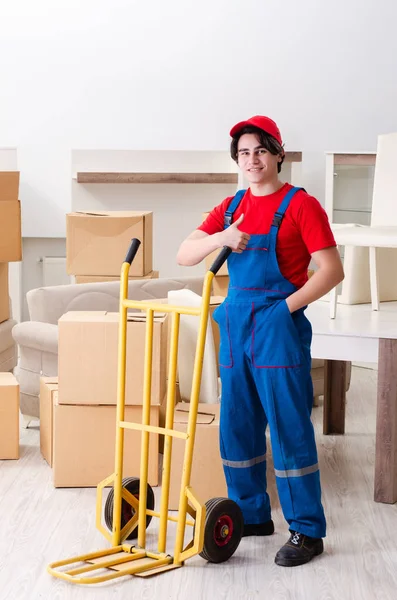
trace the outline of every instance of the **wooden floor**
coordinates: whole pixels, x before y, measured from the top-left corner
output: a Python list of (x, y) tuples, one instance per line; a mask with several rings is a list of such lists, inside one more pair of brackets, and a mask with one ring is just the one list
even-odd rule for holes
[[(51, 470), (40, 456), (38, 427), (22, 432), (22, 458), (18, 461), (0, 461), (0, 600), (51, 600), (119, 598), (189, 600), (251, 599), (286, 600), (393, 600), (397, 597), (397, 505), (380, 505), (373, 502), (376, 371), (354, 368), (348, 400), (346, 436), (340, 437), (325, 437), (321, 435), (322, 407), (315, 408), (314, 413), (323, 486), (323, 501), (328, 521), (328, 535), (325, 541), (325, 553), (307, 565), (290, 569), (278, 567), (274, 564), (274, 554), (287, 538), (287, 528), (275, 498), (274, 518), (277, 532), (270, 538), (244, 538), (233, 559), (222, 565), (208, 564), (199, 557), (190, 560), (184, 568), (144, 580), (130, 577), (98, 586), (79, 587), (53, 578), (45, 571), (49, 562), (104, 547), (108, 544), (96, 530), (94, 521), (95, 489), (54, 490), (51, 480)], [(149, 540), (154, 548), (156, 527), (154, 522), (149, 529)], [(270, 484), (274, 489), (274, 478), (270, 478)]]

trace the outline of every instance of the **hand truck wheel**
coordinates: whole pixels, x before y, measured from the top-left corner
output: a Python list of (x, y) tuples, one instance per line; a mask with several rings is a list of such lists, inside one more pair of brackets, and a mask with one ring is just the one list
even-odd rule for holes
[(244, 526), (244, 519), (240, 507), (232, 500), (225, 498), (215, 498), (206, 502), (206, 516), (204, 532), (204, 542), (203, 549), (199, 556), (212, 563), (220, 563), (229, 559), (235, 552), (241, 540)]
[[(105, 504), (104, 513), (104, 518), (106, 525), (110, 531), (112, 531), (113, 525), (113, 512), (114, 490), (113, 487), (109, 493)], [(139, 478), (131, 477), (122, 480), (122, 487), (128, 491), (139, 500), (139, 492), (140, 482)], [(134, 508), (122, 498), (121, 517), (121, 530), (135, 513)], [(154, 491), (148, 483), (147, 488), (147, 509), (153, 510), (155, 505)], [(138, 527), (136, 527), (126, 539), (130, 540), (138, 538)], [(146, 520), (146, 528), (147, 528), (153, 516), (147, 515)]]

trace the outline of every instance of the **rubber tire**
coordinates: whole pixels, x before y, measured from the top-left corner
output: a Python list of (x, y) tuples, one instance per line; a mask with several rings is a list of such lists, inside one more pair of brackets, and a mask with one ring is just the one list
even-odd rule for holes
[[(106, 525), (110, 531), (112, 531), (113, 525), (113, 510), (114, 488), (112, 488), (109, 493), (105, 504), (104, 513), (104, 518)], [(136, 477), (129, 478), (122, 479), (122, 487), (128, 490), (131, 494), (135, 496), (139, 495), (140, 479)], [(154, 491), (148, 483), (147, 488), (147, 509), (154, 510), (155, 502)], [(123, 517), (123, 505), (131, 506), (122, 498), (121, 523), (121, 530), (128, 521)], [(129, 540), (138, 538), (138, 527), (136, 527), (126, 539)], [(148, 527), (153, 517), (147, 514), (146, 521), (146, 528)]]
[[(227, 561), (233, 555), (241, 541), (244, 527), (244, 519), (240, 507), (232, 500), (225, 498), (214, 498), (206, 502), (206, 517), (204, 531), (204, 542), (203, 549), (200, 556), (209, 562), (214, 563), (219, 563)], [(224, 515), (229, 516), (233, 522), (233, 532), (230, 541), (224, 546), (218, 546), (214, 539), (214, 528), (219, 518)]]

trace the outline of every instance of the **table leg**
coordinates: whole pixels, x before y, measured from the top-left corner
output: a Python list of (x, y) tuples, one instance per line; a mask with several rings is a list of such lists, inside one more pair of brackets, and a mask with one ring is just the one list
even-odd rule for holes
[(376, 252), (376, 247), (369, 247), (369, 259), (370, 281), (370, 285), (372, 306), (372, 310), (379, 311), (379, 279), (377, 267)]
[(337, 287), (334, 287), (330, 292), (330, 319), (335, 319), (336, 315), (337, 305)]
[(346, 391), (347, 366), (345, 361), (335, 360), (325, 360), (324, 379), (324, 396), (323, 419), (323, 434), (344, 434), (345, 430), (345, 413)]
[(391, 503), (397, 502), (397, 339), (379, 339), (377, 402), (376, 438), (375, 475), (374, 497), (376, 502)]

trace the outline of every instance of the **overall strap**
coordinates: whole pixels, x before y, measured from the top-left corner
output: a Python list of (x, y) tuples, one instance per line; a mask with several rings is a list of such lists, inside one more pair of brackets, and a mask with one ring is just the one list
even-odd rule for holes
[(304, 188), (298, 187), (292, 187), (288, 192), (283, 199), (279, 207), (275, 213), (273, 219), (271, 227), (271, 233), (277, 233), (282, 221), (286, 211), (294, 195), (300, 190), (305, 191)]
[(239, 190), (234, 197), (231, 202), (227, 210), (225, 211), (224, 216), (224, 229), (228, 228), (231, 224), (232, 223), (233, 215), (240, 203), (244, 196), (246, 192), (246, 190)]

